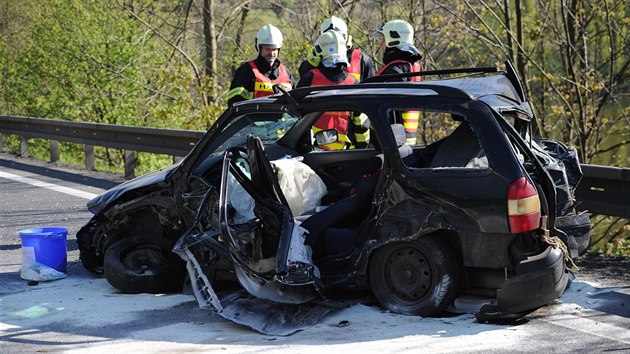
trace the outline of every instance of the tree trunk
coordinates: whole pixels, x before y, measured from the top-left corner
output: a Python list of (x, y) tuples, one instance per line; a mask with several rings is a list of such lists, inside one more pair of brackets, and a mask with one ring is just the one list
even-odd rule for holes
[[(523, 52), (526, 47), (523, 36), (524, 29), (523, 26), (523, 15), (521, 1), (519, 0), (515, 0), (514, 5), (515, 9), (516, 29), (516, 38), (517, 42), (516, 49), (516, 68), (519, 73), (523, 87), (524, 93), (526, 100), (531, 101), (531, 96), (532, 92), (529, 77), (529, 73), (527, 69), (527, 64), (526, 53)], [(534, 134), (541, 135), (543, 129), (535, 120), (532, 129), (534, 130)], [(532, 103), (531, 107), (535, 116), (537, 116), (535, 107)]]
[(523, 40), (523, 34), (522, 13), (521, 4), (520, 0), (515, 0), (515, 8), (516, 26), (518, 46), (519, 49), (516, 52), (516, 63), (518, 70), (520, 74), (523, 79), (524, 84), (526, 93), (528, 92), (527, 77), (525, 61), (524, 53), (521, 51), (525, 48), (525, 44)]
[[(242, 34), (244, 30), (246, 23), (247, 18), (249, 14), (251, 8), (252, 0), (249, 0), (243, 7), (241, 14), (239, 25), (235, 38), (235, 44), (237, 48), (242, 48)], [(237, 67), (232, 65), (231, 72), (232, 73), (235, 71)], [(235, 64), (233, 65), (237, 65), (239, 64)]]
[(249, 0), (243, 7), (243, 11), (242, 9), (241, 16), (239, 26), (235, 39), (235, 43), (238, 48), (240, 48), (242, 44), (242, 35), (250, 9), (252, 1), (253, 0)]
[(206, 55), (204, 64), (206, 77), (211, 82), (211, 92), (208, 98), (209, 103), (215, 102), (217, 89), (216, 81), (217, 67), (217, 44), (215, 23), (214, 4), (214, 0), (204, 0), (203, 12), (204, 26), (204, 38)]
[[(512, 40), (512, 27), (511, 23), (510, 14), (509, 0), (504, 0), (504, 18), (506, 30), (507, 47), (508, 47), (510, 61), (515, 62), (514, 47)], [(519, 11), (518, 6), (518, 0), (517, 1), (517, 16)]]

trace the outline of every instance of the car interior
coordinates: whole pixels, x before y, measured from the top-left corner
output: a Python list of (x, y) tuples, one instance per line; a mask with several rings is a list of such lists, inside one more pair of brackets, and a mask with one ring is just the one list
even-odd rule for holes
[[(309, 148), (303, 154), (288, 148), (281, 143), (265, 146), (266, 158), (272, 160), (279, 158), (293, 157), (313, 170), (313, 174), (325, 184), (326, 192), (318, 203), (320, 207), (306, 211), (303, 215), (295, 215), (298, 223), (309, 232), (306, 241), (312, 247), (314, 260), (329, 256), (343, 254), (351, 251), (356, 240), (361, 226), (372, 209), (372, 198), (378, 182), (384, 158), (377, 134), (372, 131), (369, 147), (336, 151), (318, 149), (315, 134), (309, 129), (310, 135)], [(406, 144), (404, 127), (399, 117), (402, 110), (390, 110), (390, 120), (393, 134), (399, 147), (400, 156), (407, 167), (414, 168), (481, 168), (485, 166), (478, 160), (485, 158), (477, 137), (463, 117), (451, 113), (441, 112), (422, 112), (417, 134), (419, 142), (412, 147)], [(293, 145), (299, 148), (299, 142), (293, 141)], [(269, 256), (269, 248), (265, 253)], [(259, 194), (255, 189), (252, 193)]]
[[(338, 254), (350, 249), (360, 226), (370, 211), (371, 201), (383, 161), (382, 149), (375, 133), (371, 131), (371, 140), (368, 148), (337, 151), (329, 151), (318, 149), (314, 134), (311, 132), (309, 145), (315, 149), (300, 156), (301, 161), (313, 169), (314, 173), (326, 184), (327, 192), (321, 200), (322, 209), (307, 218), (302, 217), (302, 226), (309, 231), (308, 241), (313, 249), (315, 258), (329, 255)], [(392, 109), (390, 113), (390, 121), (394, 136), (399, 146), (400, 157), (408, 168), (487, 168), (487, 161), (477, 137), (464, 117), (448, 112), (422, 112), (417, 134), (418, 144), (401, 149), (405, 144), (405, 133), (401, 118), (402, 109)], [(277, 153), (268, 150), (268, 156), (272, 159)]]

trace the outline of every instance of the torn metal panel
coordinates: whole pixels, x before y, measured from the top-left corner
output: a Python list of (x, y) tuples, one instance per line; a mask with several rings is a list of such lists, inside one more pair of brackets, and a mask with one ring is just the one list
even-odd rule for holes
[(325, 316), (333, 312), (338, 310), (338, 307), (325, 306), (321, 304), (310, 303), (302, 304), (281, 304), (271, 301), (254, 297), (243, 291), (239, 291), (228, 295), (222, 298), (223, 310), (217, 313), (222, 317), (234, 322), (248, 327), (266, 335), (287, 336), (292, 334), (298, 331), (306, 329), (316, 324)]

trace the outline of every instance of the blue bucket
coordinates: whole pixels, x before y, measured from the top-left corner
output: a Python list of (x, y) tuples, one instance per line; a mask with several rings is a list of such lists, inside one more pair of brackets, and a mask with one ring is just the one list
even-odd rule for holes
[(33, 248), (36, 262), (45, 265), (65, 274), (67, 265), (67, 256), (66, 243), (68, 231), (67, 228), (59, 227), (44, 227), (42, 228), (33, 228), (19, 231), (23, 252), (23, 256), (25, 251), (24, 248), (28, 247)]

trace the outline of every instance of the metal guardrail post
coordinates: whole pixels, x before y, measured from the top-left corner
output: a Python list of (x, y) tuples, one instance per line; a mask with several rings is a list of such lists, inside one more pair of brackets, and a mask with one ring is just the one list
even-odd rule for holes
[(19, 156), (24, 158), (29, 157), (28, 150), (28, 137), (21, 135), (20, 138), (20, 149)]
[(54, 163), (55, 162), (59, 161), (59, 142), (55, 140), (50, 140), (50, 162)]
[(87, 143), (84, 147), (85, 159), (85, 168), (89, 170), (94, 170), (95, 168), (95, 153), (94, 151), (95, 149), (93, 145), (87, 145)]
[(125, 176), (124, 174), (125, 179), (131, 179), (135, 177), (136, 157), (136, 153), (133, 151), (129, 150), (125, 150)]

